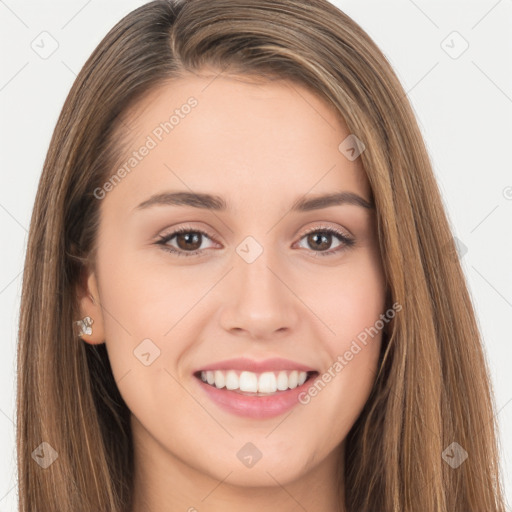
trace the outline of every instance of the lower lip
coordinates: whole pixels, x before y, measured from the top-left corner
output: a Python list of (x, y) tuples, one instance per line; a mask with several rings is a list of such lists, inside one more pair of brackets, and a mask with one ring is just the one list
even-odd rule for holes
[(213, 402), (223, 409), (238, 416), (247, 417), (255, 419), (263, 419), (275, 417), (283, 414), (299, 404), (299, 395), (307, 390), (311, 386), (317, 375), (315, 374), (301, 385), (293, 389), (277, 392), (276, 394), (264, 396), (256, 396), (244, 395), (234, 391), (225, 388), (219, 389), (202, 381), (203, 380), (197, 379), (201, 387)]

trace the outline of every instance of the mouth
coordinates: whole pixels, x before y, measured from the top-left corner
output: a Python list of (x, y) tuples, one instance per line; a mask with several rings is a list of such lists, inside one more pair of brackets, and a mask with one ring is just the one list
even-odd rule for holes
[(212, 366), (198, 370), (193, 375), (202, 393), (216, 406), (224, 411), (238, 416), (261, 420), (281, 415), (302, 403), (299, 398), (305, 393), (319, 375), (319, 372), (298, 364), (287, 363), (283, 364), (275, 362), (262, 364), (258, 363), (246, 364), (247, 360), (235, 362), (233, 360), (225, 364), (218, 364), (216, 368)]
[(318, 371), (287, 370), (259, 372), (232, 370), (211, 370), (194, 372), (194, 376), (205, 384), (219, 390), (231, 391), (241, 395), (257, 397), (272, 396), (301, 387), (308, 381), (314, 378), (318, 375)]

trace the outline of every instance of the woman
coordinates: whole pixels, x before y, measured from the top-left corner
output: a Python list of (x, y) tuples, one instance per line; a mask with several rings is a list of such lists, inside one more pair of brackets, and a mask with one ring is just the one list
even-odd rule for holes
[(221, 510), (428, 511), (505, 510), (499, 479), (492, 397), (475, 317), (426, 150), (405, 93), (382, 53), (359, 26), (327, 1), (152, 1), (129, 14), (110, 31), (84, 66), (70, 92), (53, 135), (35, 203), (26, 258), (20, 320), (18, 403), (18, 447), (20, 510), (105, 511)]

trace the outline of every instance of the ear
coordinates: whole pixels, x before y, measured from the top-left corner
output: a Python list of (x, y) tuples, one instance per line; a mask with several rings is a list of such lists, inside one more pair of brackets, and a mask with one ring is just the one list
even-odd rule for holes
[[(103, 313), (95, 272), (90, 272), (86, 277), (85, 283), (82, 281), (77, 290), (77, 297), (79, 302), (80, 318), (75, 320), (77, 321), (86, 319), (84, 323), (92, 329), (91, 334), (82, 332), (79, 336), (84, 342), (94, 345), (104, 343), (105, 339), (104, 332), (104, 324)], [(74, 323), (75, 332), (78, 334), (81, 326)]]

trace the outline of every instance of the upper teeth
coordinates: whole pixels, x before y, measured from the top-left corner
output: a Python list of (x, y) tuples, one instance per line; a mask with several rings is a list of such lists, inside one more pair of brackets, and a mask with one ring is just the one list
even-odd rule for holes
[(307, 372), (294, 370), (292, 371), (266, 372), (259, 374), (253, 372), (247, 371), (238, 372), (234, 370), (217, 370), (213, 371), (201, 371), (201, 380), (220, 389), (225, 387), (229, 390), (237, 390), (249, 392), (272, 393), (278, 390), (283, 391), (289, 389), (293, 389), (305, 382), (307, 378)]

